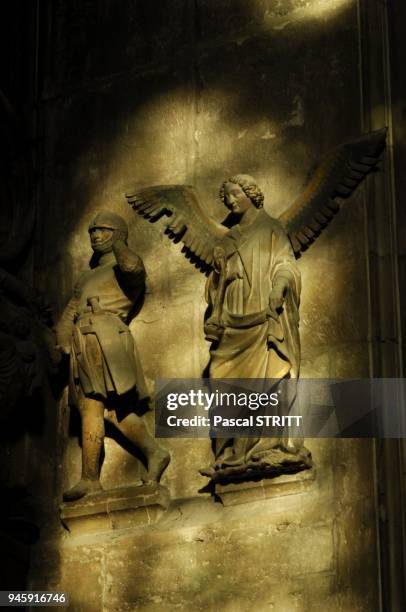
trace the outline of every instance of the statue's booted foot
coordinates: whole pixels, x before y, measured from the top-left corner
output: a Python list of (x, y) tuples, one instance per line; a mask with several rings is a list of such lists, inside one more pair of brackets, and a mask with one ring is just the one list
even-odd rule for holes
[(148, 471), (143, 480), (144, 483), (158, 483), (160, 480), (163, 473), (167, 467), (170, 461), (170, 454), (165, 449), (159, 448), (151, 455), (148, 461)]
[(101, 491), (102, 487), (99, 480), (81, 479), (77, 484), (67, 491), (63, 493), (63, 501), (72, 501), (77, 500), (85, 496)]

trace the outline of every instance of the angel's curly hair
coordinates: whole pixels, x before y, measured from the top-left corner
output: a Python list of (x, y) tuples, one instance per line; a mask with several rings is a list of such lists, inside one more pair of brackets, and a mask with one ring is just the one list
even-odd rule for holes
[(224, 205), (226, 205), (225, 198), (225, 187), (226, 183), (233, 183), (239, 185), (245, 194), (251, 201), (255, 207), (259, 209), (263, 207), (264, 195), (261, 189), (260, 189), (252, 176), (245, 174), (237, 174), (223, 182), (220, 188), (219, 192), (219, 196)]

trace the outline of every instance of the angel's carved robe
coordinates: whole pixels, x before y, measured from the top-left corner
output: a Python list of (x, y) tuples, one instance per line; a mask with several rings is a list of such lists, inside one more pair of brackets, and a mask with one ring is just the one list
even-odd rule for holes
[[(300, 344), (298, 328), (299, 318), (298, 310), (300, 297), (301, 280), (289, 240), (279, 222), (268, 215), (265, 211), (252, 208), (244, 217), (244, 225), (235, 225), (227, 235), (222, 245), (226, 253), (226, 284), (222, 308), (221, 323), (225, 327), (220, 342), (211, 349), (210, 378), (247, 378), (282, 379), (286, 377), (297, 378), (299, 373), (300, 353)], [(216, 457), (218, 465), (233, 465), (246, 462), (257, 452), (282, 445), (280, 439), (268, 438), (258, 439), (239, 439), (230, 449), (229, 441), (217, 440)], [(289, 282), (282, 312), (278, 315), (270, 312), (269, 299), (273, 285), (281, 275)], [(207, 295), (209, 306), (215, 302), (218, 283), (218, 273), (212, 272), (208, 280)]]
[[(299, 271), (288, 239), (279, 222), (268, 215), (265, 211), (252, 209), (252, 222), (244, 227), (237, 225), (232, 228), (223, 243), (227, 257), (226, 287), (222, 311), (222, 321), (226, 329), (219, 345), (211, 354), (210, 376), (214, 378), (282, 378), (288, 374), (293, 377), (297, 377), (299, 368), (300, 348), (298, 329), (299, 316), (298, 312), (301, 284)], [(269, 297), (273, 286), (280, 275), (285, 277), (290, 285), (285, 300), (283, 312), (276, 318), (270, 318)], [(212, 302), (216, 281), (216, 273), (212, 273), (208, 285), (208, 300)]]

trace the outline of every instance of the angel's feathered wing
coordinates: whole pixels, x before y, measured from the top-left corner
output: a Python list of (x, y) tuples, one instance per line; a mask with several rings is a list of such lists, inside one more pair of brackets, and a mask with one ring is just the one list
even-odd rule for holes
[(198, 198), (197, 193), (192, 186), (184, 185), (158, 185), (134, 192), (126, 194), (127, 200), (134, 210), (152, 223), (165, 215), (169, 217), (166, 223), (166, 232), (175, 242), (182, 241), (185, 246), (185, 254), (199, 268), (204, 271), (212, 264), (213, 252), (214, 247), (220, 242), (228, 230), (206, 213)]
[(340, 145), (328, 153), (317, 169), (311, 181), (305, 190), (289, 208), (279, 218), (289, 237), (296, 257), (300, 257), (300, 253), (308, 248), (340, 209), (340, 201), (350, 197), (355, 190), (370, 172), (376, 169), (386, 145), (386, 128), (364, 135), (356, 140)]

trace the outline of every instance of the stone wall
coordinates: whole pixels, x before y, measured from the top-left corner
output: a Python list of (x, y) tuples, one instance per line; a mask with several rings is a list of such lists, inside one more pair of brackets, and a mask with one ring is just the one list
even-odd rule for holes
[[(69, 2), (55, 0), (40, 12), (43, 69), (41, 109), (42, 142), (41, 223), (37, 228), (35, 266), (37, 285), (51, 294), (59, 314), (72, 291), (74, 279), (86, 268), (90, 253), (86, 227), (94, 212), (105, 206), (123, 215), (130, 224), (130, 243), (144, 259), (148, 275), (146, 303), (132, 325), (149, 383), (160, 377), (199, 377), (208, 359), (208, 346), (203, 337), (204, 277), (187, 262), (179, 248), (162, 235), (162, 220), (150, 226), (130, 210), (123, 195), (128, 188), (169, 183), (196, 184), (209, 211), (220, 219), (225, 215), (216, 193), (222, 180), (240, 171), (254, 175), (265, 192), (265, 210), (277, 217), (303, 189), (321, 156), (332, 146), (358, 135), (364, 128), (360, 79), (359, 18), (356, 0), (233, 0), (190, 0)], [(199, 491), (206, 482), (196, 471), (210, 461), (209, 440), (167, 440), (173, 459), (161, 483), (169, 488), (173, 503), (158, 523), (104, 534), (68, 534), (56, 521), (43, 532), (32, 573), (32, 587), (70, 590), (74, 611), (162, 610), (214, 610), (221, 605), (226, 611), (267, 610), (282, 612), (325, 610), (375, 611), (378, 606), (378, 563), (375, 515), (374, 448), (371, 441), (341, 440), (307, 441), (316, 465), (312, 474), (250, 490), (244, 498), (223, 506)], [(360, 192), (345, 206), (337, 219), (300, 261), (303, 284), (301, 311), (302, 373), (304, 377), (366, 377), (371, 373), (369, 260), (365, 190)], [(63, 401), (59, 413), (54, 502), (55, 517), (62, 490), (77, 481), (80, 470), (80, 448)], [(101, 480), (106, 487), (134, 484), (143, 468), (108, 439)]]

